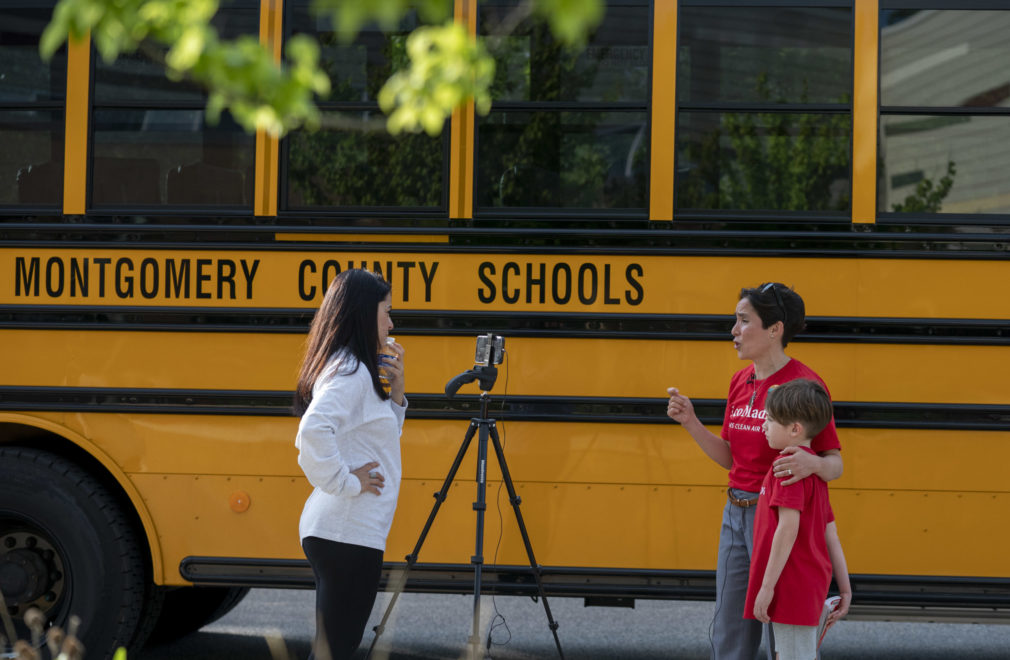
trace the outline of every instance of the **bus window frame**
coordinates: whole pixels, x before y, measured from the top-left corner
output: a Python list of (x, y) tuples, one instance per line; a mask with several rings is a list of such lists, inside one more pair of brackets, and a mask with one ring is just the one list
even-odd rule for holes
[[(878, 222), (882, 225), (906, 225), (910, 224), (956, 226), (985, 226), (996, 227), (1010, 224), (1010, 213), (973, 214), (965, 213), (909, 213), (880, 210), (881, 186), (877, 185), (875, 205)], [(1010, 121), (1010, 107), (990, 106), (900, 106), (883, 104), (878, 82), (878, 109), (877, 114), (878, 136), (878, 153), (881, 153), (882, 125), (885, 116), (911, 115), (941, 117), (1003, 117)], [(1010, 7), (999, 0), (879, 0), (879, 11), (898, 9), (915, 9), (945, 11), (1005, 11), (1010, 17)], [(878, 47), (883, 53), (883, 21), (879, 21), (878, 36)], [(879, 182), (881, 161), (878, 157), (877, 178)]]
[[(250, 140), (249, 149), (253, 164), (252, 190), (248, 203), (239, 205), (171, 204), (166, 200), (158, 204), (125, 203), (121, 204), (96, 204), (93, 198), (96, 133), (95, 116), (97, 112), (110, 110), (157, 111), (200, 111), (204, 117), (204, 126), (207, 127), (206, 120), (207, 92), (197, 88), (200, 98), (165, 101), (159, 101), (148, 98), (132, 99), (133, 98), (97, 101), (96, 88), (98, 81), (98, 60), (100, 56), (96, 44), (91, 44), (88, 102), (86, 215), (90, 217), (115, 217), (142, 215), (158, 222), (163, 218), (183, 215), (192, 218), (210, 217), (215, 219), (210, 224), (217, 224), (219, 218), (240, 218), (244, 220), (253, 216), (255, 208), (255, 165), (256, 151), (254, 135), (249, 135)], [(238, 0), (239, 8), (253, 13), (257, 16), (256, 31), (248, 33), (253, 36), (258, 35), (260, 0)], [(222, 2), (218, 12), (226, 11), (228, 2)], [(173, 224), (174, 217), (165, 224)], [(208, 224), (198, 220), (195, 224)]]
[[(19, 216), (17, 217), (34, 216), (49, 218), (63, 216), (64, 181), (66, 170), (65, 148), (66, 142), (66, 104), (67, 100), (66, 83), (66, 74), (68, 67), (68, 46), (62, 45), (53, 56), (53, 60), (63, 58), (62, 71), (63, 79), (59, 83), (63, 89), (62, 94), (43, 100), (34, 100), (30, 102), (0, 101), (0, 112), (36, 112), (51, 113), (55, 121), (54, 130), (50, 133), (51, 139), (59, 139), (60, 167), (61, 172), (55, 192), (55, 198), (52, 204), (19, 203), (0, 203), (0, 217)], [(55, 10), (56, 0), (49, 0), (47, 4), (36, 8), (43, 10), (47, 8)], [(41, 40), (42, 32), (37, 36)], [(52, 61), (46, 65), (53, 66)]]
[[(295, 219), (314, 226), (339, 226), (349, 224), (345, 221), (364, 217), (381, 219), (385, 221), (406, 220), (421, 218), (429, 221), (448, 220), (450, 203), (450, 161), (451, 153), (450, 138), (451, 119), (447, 119), (439, 138), (442, 143), (442, 188), (438, 206), (373, 205), (335, 206), (320, 206), (304, 208), (289, 208), (289, 164), (290, 134), (281, 139), (278, 160), (278, 200), (277, 217)], [(377, 100), (360, 102), (317, 99), (316, 105), (322, 115), (328, 112), (370, 112), (380, 117), (384, 117)], [(293, 35), (293, 13), (297, 3), (293, 0), (287, 0), (284, 5), (283, 40), (285, 44)], [(384, 222), (383, 226), (397, 226), (396, 222)]]
[[(766, 112), (821, 115), (844, 114), (850, 118), (848, 147), (849, 151), (848, 179), (849, 185), (849, 208), (841, 211), (822, 211), (775, 209), (711, 209), (678, 207), (676, 181), (670, 182), (673, 189), (673, 214), (675, 220), (720, 221), (730, 220), (784, 223), (814, 222), (818, 224), (851, 225), (854, 188), (852, 127), (854, 123), (853, 90), (855, 71), (855, 0), (721, 0), (716, 3), (704, 0), (678, 0), (678, 10), (685, 7), (796, 8), (828, 8), (849, 9), (850, 13), (850, 91), (848, 103), (787, 103), (759, 104), (739, 102), (686, 102), (682, 100), (683, 86), (679, 80), (676, 86), (676, 136), (679, 132), (681, 112), (710, 113), (721, 114), (727, 112), (754, 114)], [(679, 52), (683, 22), (682, 17), (678, 21), (677, 48)], [(674, 146), (674, 172), (677, 172), (678, 148)]]
[[(472, 216), (474, 221), (509, 228), (512, 219), (526, 227), (552, 227), (565, 222), (578, 221), (581, 226), (617, 221), (623, 224), (627, 221), (649, 221), (649, 199), (652, 182), (651, 166), (648, 158), (642, 207), (587, 208), (583, 207), (479, 206), (478, 198), (480, 135), (479, 118), (475, 121), (472, 163)], [(570, 113), (640, 113), (645, 115), (646, 143), (651, 151), (651, 138), (652, 102), (651, 93), (654, 59), (653, 37), (654, 17), (653, 1), (648, 0), (602, 0), (606, 7), (617, 6), (644, 7), (648, 17), (646, 46), (648, 75), (644, 100), (640, 101), (596, 102), (561, 101), (492, 101), (489, 114), (497, 112), (534, 113), (541, 112)], [(481, 26), (480, 12), (482, 5), (478, 4), (478, 34)]]

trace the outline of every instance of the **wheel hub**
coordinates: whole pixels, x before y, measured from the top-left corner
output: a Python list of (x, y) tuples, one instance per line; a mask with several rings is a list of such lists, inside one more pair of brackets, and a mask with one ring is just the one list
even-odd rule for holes
[(56, 605), (64, 591), (64, 569), (58, 553), (51, 543), (42, 535), (23, 530), (3, 534), (0, 538), (0, 588), (3, 592), (5, 604), (12, 615), (22, 615), (29, 607), (36, 607), (46, 614)]
[(48, 577), (45, 563), (39, 555), (25, 549), (19, 549), (5, 554), (0, 559), (0, 586), (9, 605), (37, 599), (44, 593)]

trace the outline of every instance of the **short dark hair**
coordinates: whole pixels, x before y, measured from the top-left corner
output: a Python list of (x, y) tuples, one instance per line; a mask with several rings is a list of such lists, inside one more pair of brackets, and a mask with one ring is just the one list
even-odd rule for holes
[(293, 410), (296, 415), (302, 415), (311, 401), (314, 383), (321, 375), (332, 357), (345, 349), (358, 360), (355, 370), (363, 363), (370, 374), (374, 390), (381, 399), (389, 399), (378, 377), (378, 335), (377, 316), (378, 306), (391, 291), (391, 286), (378, 274), (362, 269), (349, 269), (338, 274), (331, 283), (311, 323), (305, 356), (300, 369), (294, 400)]
[(807, 379), (796, 379), (770, 389), (766, 397), (765, 408), (768, 417), (783, 425), (799, 422), (804, 426), (809, 438), (813, 438), (823, 430), (831, 421), (833, 413), (830, 398), (824, 387), (815, 381)]
[(754, 308), (761, 320), (763, 328), (767, 328), (777, 322), (782, 321), (784, 327), (782, 339), (783, 349), (799, 333), (805, 329), (805, 306), (803, 300), (792, 288), (777, 282), (766, 282), (754, 288), (741, 288), (739, 299), (747, 298), (750, 303)]

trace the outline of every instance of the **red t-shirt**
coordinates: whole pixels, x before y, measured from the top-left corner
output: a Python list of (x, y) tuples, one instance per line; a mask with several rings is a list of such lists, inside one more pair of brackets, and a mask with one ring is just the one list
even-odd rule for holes
[[(773, 622), (792, 625), (817, 626), (830, 583), (832, 570), (825, 537), (826, 525), (833, 519), (826, 482), (814, 475), (789, 486), (782, 486), (782, 480), (775, 479), (770, 469), (762, 485), (755, 515), (753, 548), (744, 617), (754, 619), (753, 605), (763, 580), (779, 518), (779, 506), (800, 510), (799, 531), (787, 561), (776, 585), (768, 613)], [(812, 453), (809, 448), (801, 448)]]
[[(764, 404), (769, 387), (801, 378), (813, 380), (828, 388), (817, 374), (797, 360), (791, 359), (786, 365), (766, 379), (760, 380), (754, 379), (754, 368), (753, 364), (735, 374), (731, 380), (722, 430), (722, 438), (728, 442), (732, 453), (733, 464), (729, 473), (729, 486), (748, 492), (758, 492), (766, 473), (780, 453), (769, 446), (762, 429), (765, 417)], [(818, 454), (831, 449), (841, 449), (833, 417), (827, 427), (814, 438), (811, 445), (814, 452)]]

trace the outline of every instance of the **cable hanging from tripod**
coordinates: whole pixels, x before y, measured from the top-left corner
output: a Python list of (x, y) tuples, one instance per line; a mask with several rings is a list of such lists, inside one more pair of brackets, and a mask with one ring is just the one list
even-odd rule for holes
[[(492, 645), (505, 647), (511, 642), (512, 634), (505, 617), (498, 609), (496, 599), (496, 594), (492, 593), (492, 605), (495, 614), (489, 625), (487, 634), (486, 649), (490, 655)], [(492, 563), (492, 567), (496, 567), (498, 555), (502, 541), (504, 525), (501, 504), (501, 493), (504, 486), (504, 479), (499, 484), (496, 494), (496, 508), (499, 520), (499, 532)], [(500, 411), (504, 415), (508, 392), (509, 366), (507, 350), (503, 351), (504, 359), (505, 382)], [(493, 636), (496, 630), (503, 627), (508, 637), (502, 642), (493, 642)], [(501, 431), (501, 443), (504, 450), (507, 440), (505, 424), (505, 419), (500, 419)]]

